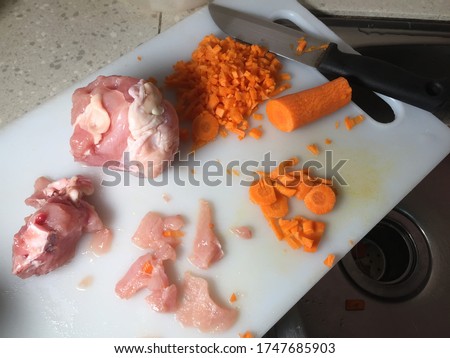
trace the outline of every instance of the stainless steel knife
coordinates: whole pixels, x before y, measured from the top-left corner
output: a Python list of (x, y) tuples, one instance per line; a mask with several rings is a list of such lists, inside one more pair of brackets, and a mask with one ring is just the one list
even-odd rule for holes
[[(431, 112), (440, 117), (448, 116), (450, 112), (450, 78), (434, 79), (422, 77), (389, 63), (376, 59), (360, 55), (341, 52), (336, 44), (312, 37), (305, 33), (276, 23), (264, 18), (241, 12), (212, 3), (209, 3), (209, 11), (213, 20), (221, 30), (232, 37), (247, 43), (262, 45), (275, 54), (317, 68), (322, 74), (332, 74), (343, 76), (364, 86), (374, 91), (389, 96)], [(307, 43), (307, 48), (316, 50), (298, 53), (296, 49), (298, 42), (303, 37)]]

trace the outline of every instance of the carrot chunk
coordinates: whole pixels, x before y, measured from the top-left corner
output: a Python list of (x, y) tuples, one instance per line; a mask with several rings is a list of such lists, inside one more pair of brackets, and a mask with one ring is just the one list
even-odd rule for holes
[(288, 214), (289, 208), (288, 202), (288, 198), (284, 196), (280, 195), (281, 196), (278, 196), (275, 202), (271, 204), (267, 205), (261, 205), (261, 209), (263, 212), (265, 216), (273, 218), (281, 218)]
[(347, 116), (344, 120), (345, 125), (348, 131), (354, 129), (352, 128), (364, 121), (364, 117), (363, 115), (359, 115), (355, 117), (349, 117)]
[(256, 182), (251, 186), (249, 190), (250, 200), (254, 203), (260, 205), (270, 205), (276, 203), (277, 199), (274, 187), (268, 178), (262, 178)]
[(333, 190), (329, 186), (324, 184), (319, 185), (315, 186), (305, 195), (304, 200), (305, 206), (312, 212), (319, 215), (325, 214), (331, 211), (334, 207), (336, 200), (336, 196)]
[(331, 268), (333, 265), (335, 259), (335, 255), (333, 254), (329, 254), (324, 261), (324, 263), (327, 267)]

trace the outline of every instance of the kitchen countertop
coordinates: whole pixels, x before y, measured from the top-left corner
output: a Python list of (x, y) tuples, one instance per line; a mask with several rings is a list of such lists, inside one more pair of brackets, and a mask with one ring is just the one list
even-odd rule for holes
[[(185, 11), (178, 13), (163, 13), (144, 10), (126, 0), (79, 0), (75, 1), (61, 0), (5, 0), (0, 3), (0, 81), (2, 88), (2, 96), (0, 96), (0, 125), (10, 122), (57, 94), (70, 85), (84, 78), (168, 28), (196, 10)], [(394, 2), (390, 0), (371, 1), (367, 0), (301, 0), (307, 8), (318, 10), (324, 13), (339, 15), (411, 18), (450, 21), (450, 4), (448, 0), (432, 0), (427, 2), (402, 0)]]

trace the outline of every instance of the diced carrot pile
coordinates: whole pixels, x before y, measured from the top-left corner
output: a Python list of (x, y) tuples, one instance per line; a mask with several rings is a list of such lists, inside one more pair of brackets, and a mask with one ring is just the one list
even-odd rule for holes
[[(267, 99), (275, 93), (280, 79), (281, 64), (274, 54), (257, 45), (249, 45), (238, 42), (229, 37), (220, 39), (211, 34), (204, 38), (193, 53), (190, 61), (179, 61), (174, 66), (174, 72), (166, 78), (166, 86), (176, 89), (177, 101), (176, 109), (181, 120), (195, 121), (197, 117), (202, 116), (202, 124), (197, 125), (192, 134), (194, 142), (194, 147), (199, 147), (214, 139), (219, 134), (224, 137), (227, 132), (235, 133), (241, 139), (245, 137), (249, 127), (248, 118), (256, 109), (259, 104)], [(211, 116), (216, 121), (217, 125), (212, 124)], [(287, 89), (286, 84), (280, 89)]]
[(250, 200), (259, 206), (274, 233), (278, 240), (286, 241), (291, 248), (296, 249), (302, 248), (308, 252), (315, 252), (325, 230), (325, 222), (315, 221), (299, 216), (288, 219), (289, 209), (289, 198), (295, 197), (299, 200), (304, 200), (306, 207), (312, 212), (319, 215), (329, 213), (334, 207), (336, 199), (334, 191), (331, 187), (331, 180), (310, 175), (307, 170), (295, 170), (291, 168), (299, 163), (296, 157), (282, 162), (273, 170), (269, 173), (259, 173), (260, 177), (249, 189)]

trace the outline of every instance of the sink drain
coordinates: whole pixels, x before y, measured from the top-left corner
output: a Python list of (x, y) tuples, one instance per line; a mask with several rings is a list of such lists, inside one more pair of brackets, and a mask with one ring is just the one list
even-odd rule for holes
[(383, 299), (401, 300), (413, 297), (423, 289), (428, 279), (431, 266), (431, 257), (426, 238), (420, 229), (408, 217), (397, 211), (392, 211), (365, 236), (341, 261), (341, 267), (350, 279), (356, 286), (370, 294)]

